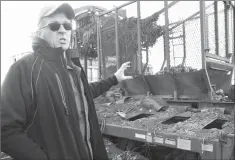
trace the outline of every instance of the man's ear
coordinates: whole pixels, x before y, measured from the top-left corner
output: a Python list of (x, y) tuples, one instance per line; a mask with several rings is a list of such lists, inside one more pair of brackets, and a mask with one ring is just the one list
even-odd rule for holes
[(35, 32), (35, 36), (41, 38), (42, 38), (41, 31), (42, 30), (38, 30)]
[(39, 37), (40, 37), (41, 33), (40, 29), (39, 31), (38, 29), (35, 33), (36, 36)]

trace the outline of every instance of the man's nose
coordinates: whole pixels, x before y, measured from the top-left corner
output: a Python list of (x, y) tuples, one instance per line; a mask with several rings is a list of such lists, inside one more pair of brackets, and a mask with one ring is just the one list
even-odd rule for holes
[(66, 31), (63, 25), (60, 25), (60, 27), (58, 31), (60, 33), (66, 33)]

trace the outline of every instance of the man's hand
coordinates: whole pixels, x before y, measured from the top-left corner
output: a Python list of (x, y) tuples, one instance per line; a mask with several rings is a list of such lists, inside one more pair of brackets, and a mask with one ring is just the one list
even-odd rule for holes
[(117, 71), (114, 75), (115, 75), (118, 81), (119, 82), (123, 80), (130, 79), (132, 79), (132, 76), (126, 76), (125, 77), (124, 72), (129, 66), (130, 68), (130, 63), (132, 62), (126, 62), (122, 64), (122, 65)]

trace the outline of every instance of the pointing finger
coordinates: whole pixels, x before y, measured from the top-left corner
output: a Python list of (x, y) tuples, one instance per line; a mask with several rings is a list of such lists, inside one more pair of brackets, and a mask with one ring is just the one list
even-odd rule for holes
[(130, 67), (131, 62), (125, 62), (125, 64), (124, 62), (122, 66), (125, 67)]

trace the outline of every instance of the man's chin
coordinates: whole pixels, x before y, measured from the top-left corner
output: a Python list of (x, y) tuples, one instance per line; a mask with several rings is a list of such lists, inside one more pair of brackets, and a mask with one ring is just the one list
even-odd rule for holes
[(69, 47), (69, 45), (61, 45), (61, 47), (63, 50), (67, 50)]

